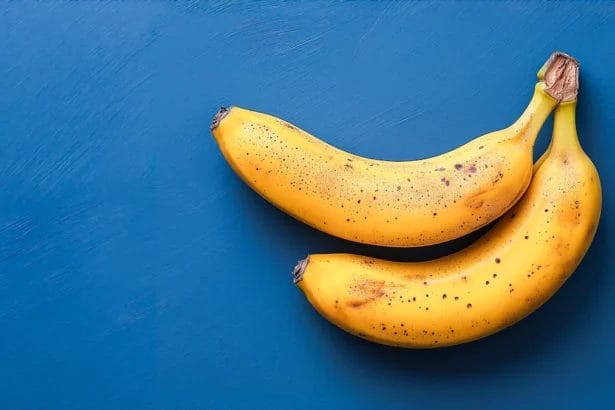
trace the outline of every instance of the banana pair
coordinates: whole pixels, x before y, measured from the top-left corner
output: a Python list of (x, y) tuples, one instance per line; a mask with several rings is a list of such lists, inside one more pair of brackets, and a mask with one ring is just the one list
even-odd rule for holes
[[(539, 72), (532, 100), (522, 115), (508, 128), (481, 136), (450, 152), (425, 160), (400, 162), (374, 160), (349, 154), (329, 145), (281, 119), (235, 107), (218, 111), (211, 129), (227, 161), (249, 185), (271, 203), (309, 225), (336, 236), (363, 243), (401, 247), (429, 245), (461, 237), (501, 217), (497, 224), (484, 236), (465, 250), (439, 259), (417, 263), (401, 263), (348, 254), (311, 255), (297, 264), (293, 279), (314, 307), (328, 320), (352, 334), (380, 343), (413, 348), (443, 347), (478, 339), (515, 323), (544, 303), (566, 280), (586, 253), (595, 233), (601, 210), (601, 189), (597, 171), (579, 144), (574, 121), (578, 86), (578, 62), (564, 53), (554, 53)], [(555, 108), (553, 137), (549, 149), (536, 164), (532, 164), (533, 145), (543, 123)]]

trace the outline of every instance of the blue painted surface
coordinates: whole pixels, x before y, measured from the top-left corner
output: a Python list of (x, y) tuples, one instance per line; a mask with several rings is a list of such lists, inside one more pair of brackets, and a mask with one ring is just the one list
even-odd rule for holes
[[(602, 3), (501, 3), (497, 4), (419, 3), (240, 3), (2, 2), (0, 14), (0, 409), (255, 409), (280, 409), (519, 408), (614, 408), (615, 282), (612, 259), (615, 174), (612, 169), (615, 84), (615, 4)], [(566, 50), (581, 61), (582, 80), (578, 125), (583, 144), (601, 172), (604, 189), (603, 217), (593, 246), (577, 272), (549, 303), (518, 325), (485, 340), (445, 350), (405, 351), (371, 344), (340, 332), (317, 315), (291, 283), (290, 271), (296, 260), (309, 252), (359, 252), (405, 261), (445, 254), (471, 240), (419, 250), (390, 250), (350, 244), (310, 229), (272, 208), (240, 182), (223, 160), (207, 127), (220, 104), (235, 104), (279, 115), (346, 149), (364, 155), (392, 159), (418, 158), (446, 151), (476, 135), (503, 127), (516, 118), (530, 97), (537, 69), (554, 49)], [(537, 147), (542, 151), (550, 133), (549, 121)]]

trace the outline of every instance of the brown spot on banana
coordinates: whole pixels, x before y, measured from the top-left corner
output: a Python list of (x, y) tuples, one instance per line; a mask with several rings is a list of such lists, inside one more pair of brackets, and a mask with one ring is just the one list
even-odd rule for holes
[(300, 131), (298, 128), (291, 124), (286, 121), (285, 121), (281, 119), (277, 119), (278, 123), (279, 123), (284, 126), (294, 131)]
[(384, 291), (385, 281), (376, 281), (368, 279), (360, 279), (348, 288), (352, 298), (356, 295), (357, 299), (352, 299), (347, 302), (347, 305), (353, 308), (359, 308), (367, 304), (387, 295), (388, 294)]
[(467, 198), (464, 203), (468, 207), (474, 209), (478, 209), (482, 207), (485, 201), (486, 200), (482, 197), (485, 196), (489, 193), (489, 190), (482, 190)]
[(498, 170), (498, 171), (495, 177), (491, 181), (493, 185), (497, 184), (504, 176), (504, 175), (501, 170)]
[(519, 136), (525, 136), (531, 128), (532, 123), (534, 119), (534, 116), (530, 116), (529, 120), (528, 120), (521, 124), (521, 126), (515, 130), (516, 135)]

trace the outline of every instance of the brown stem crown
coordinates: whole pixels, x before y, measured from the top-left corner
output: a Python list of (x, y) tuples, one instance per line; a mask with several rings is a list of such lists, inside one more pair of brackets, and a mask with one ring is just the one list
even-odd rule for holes
[(571, 56), (565, 53), (557, 51), (552, 54), (538, 73), (538, 78), (545, 83), (545, 91), (551, 96), (561, 102), (574, 101), (577, 97), (579, 85), (579, 62)]

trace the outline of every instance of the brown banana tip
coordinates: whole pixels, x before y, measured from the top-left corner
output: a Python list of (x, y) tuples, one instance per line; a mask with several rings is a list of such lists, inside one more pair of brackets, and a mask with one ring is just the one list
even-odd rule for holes
[(232, 108), (232, 106), (230, 107), (220, 107), (220, 108), (216, 113), (213, 118), (210, 126), (210, 130), (212, 131), (219, 126), (219, 125), (224, 118), (228, 115)]
[(298, 261), (294, 268), (292, 273), (293, 277), (293, 283), (296, 284), (302, 280), (305, 269), (306, 269), (309, 262), (309, 256), (307, 256), (307, 257)]
[(538, 74), (539, 79), (545, 83), (545, 91), (554, 98), (561, 102), (571, 101), (576, 99), (578, 93), (579, 83), (579, 62), (573, 57), (563, 52), (555, 51), (549, 58)]

